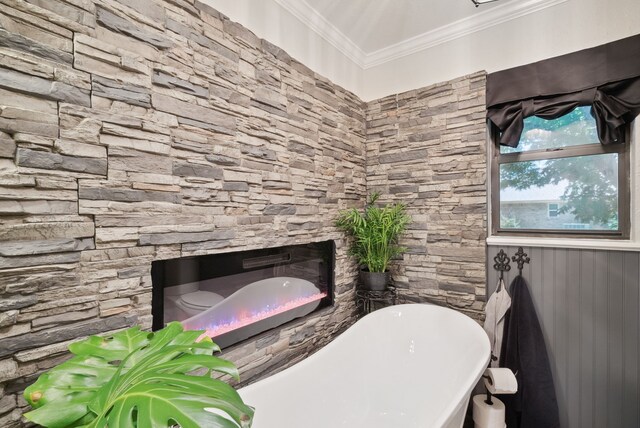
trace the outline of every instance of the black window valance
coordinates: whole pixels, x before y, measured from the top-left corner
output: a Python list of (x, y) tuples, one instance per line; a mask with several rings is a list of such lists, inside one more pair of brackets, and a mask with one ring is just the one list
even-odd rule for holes
[(546, 119), (555, 119), (580, 106), (590, 105), (592, 114), (596, 121), (599, 139), (604, 144), (624, 142), (626, 126), (640, 113), (640, 34), (592, 48), (526, 65), (489, 74), (487, 78), (487, 117), (500, 131), (500, 144), (514, 147), (518, 145), (523, 128), (523, 119), (534, 115)]

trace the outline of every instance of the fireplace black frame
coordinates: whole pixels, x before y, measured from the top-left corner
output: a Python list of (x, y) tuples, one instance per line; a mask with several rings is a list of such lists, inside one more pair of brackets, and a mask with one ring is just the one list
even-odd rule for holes
[[(165, 273), (167, 268), (188, 261), (197, 261), (200, 273), (200, 280), (203, 280), (256, 270), (271, 266), (295, 263), (297, 261), (285, 258), (292, 253), (291, 249), (301, 249), (310, 248), (323, 251), (323, 259), (327, 265), (327, 297), (323, 298), (318, 308), (306, 316), (311, 316), (319, 310), (334, 305), (335, 299), (335, 262), (336, 246), (333, 240), (294, 244), (276, 247), (210, 254), (163, 260), (157, 260), (152, 262), (151, 274), (153, 287), (152, 296), (152, 330), (156, 331), (164, 327), (164, 288), (181, 284), (173, 278), (169, 278)], [(277, 327), (282, 328), (294, 320)], [(247, 263), (248, 258), (251, 262)]]

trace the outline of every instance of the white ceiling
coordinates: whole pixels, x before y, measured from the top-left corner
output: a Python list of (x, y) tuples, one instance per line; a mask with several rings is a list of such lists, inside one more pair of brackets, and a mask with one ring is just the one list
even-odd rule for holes
[(504, 0), (475, 7), (471, 0), (273, 0), (349, 58), (363, 69), (377, 66), (394, 60), (509, 21), (567, 1), (568, 0)]
[[(310, 0), (306, 0), (307, 4), (355, 44), (366, 54), (370, 54), (374, 52), (422, 34), (436, 30), (461, 19), (472, 17), (489, 9), (496, 7), (499, 3), (486, 4), (476, 8), (470, 0)], [(294, 0), (298, 2), (305, 2), (305, 0)]]

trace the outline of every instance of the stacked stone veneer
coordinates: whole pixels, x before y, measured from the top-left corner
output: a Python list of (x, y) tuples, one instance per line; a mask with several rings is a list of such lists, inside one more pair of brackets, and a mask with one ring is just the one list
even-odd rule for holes
[(485, 174), (484, 79), (483, 73), (364, 104), (354, 95), (320, 77), (276, 47), (196, 0), (0, 0), (0, 427), (19, 426), (25, 404), (20, 392), (43, 371), (67, 358), (66, 345), (83, 336), (122, 329), (135, 324), (151, 326), (151, 264), (153, 260), (336, 239), (336, 306), (227, 350), (224, 355), (239, 365), (244, 382), (299, 361), (354, 321), (355, 264), (346, 255), (346, 244), (332, 223), (339, 209), (364, 204), (367, 187), (383, 192), (383, 201), (404, 201), (415, 219), (404, 243), (411, 249), (393, 269), (404, 298), (413, 301), (429, 301), (456, 307), (476, 317), (484, 299)]
[(479, 73), (448, 82), (388, 97), (369, 103), (367, 107), (367, 182), (370, 191), (378, 191), (382, 194), (381, 201), (405, 202), (414, 221), (403, 243), (409, 250), (401, 262), (395, 265), (395, 277), (402, 294), (410, 301), (428, 301), (453, 307), (479, 319), (485, 298), (486, 232), (486, 148), (485, 73)]
[(336, 306), (229, 350), (225, 355), (240, 366), (243, 380), (300, 360), (354, 320), (353, 286), (355, 270), (346, 253), (342, 236), (331, 224), (339, 209), (361, 202), (365, 194), (365, 124), (363, 103), (354, 95), (318, 76), (277, 48), (195, 0), (100, 0), (0, 0), (0, 427), (17, 426), (25, 404), (19, 393), (42, 371), (66, 359), (65, 347), (76, 338), (137, 325), (151, 326), (151, 264), (152, 260), (337, 239)]

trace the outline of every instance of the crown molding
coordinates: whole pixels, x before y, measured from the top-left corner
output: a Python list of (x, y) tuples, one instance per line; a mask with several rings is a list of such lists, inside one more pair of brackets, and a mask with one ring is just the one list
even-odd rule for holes
[(361, 68), (364, 68), (366, 55), (364, 51), (322, 15), (312, 7), (304, 0), (272, 0), (290, 13), (326, 41), (342, 53), (353, 62)]
[(544, 9), (563, 3), (569, 0), (529, 0), (525, 1), (512, 1), (477, 14), (454, 22), (387, 47), (367, 54), (364, 63), (365, 69), (377, 66), (385, 63), (471, 34)]
[(569, 0), (515, 0), (499, 5), (487, 10), (402, 41), (373, 52), (366, 53), (343, 33), (304, 0), (273, 0), (326, 41), (363, 69), (371, 68), (456, 39), (547, 8), (563, 3)]

